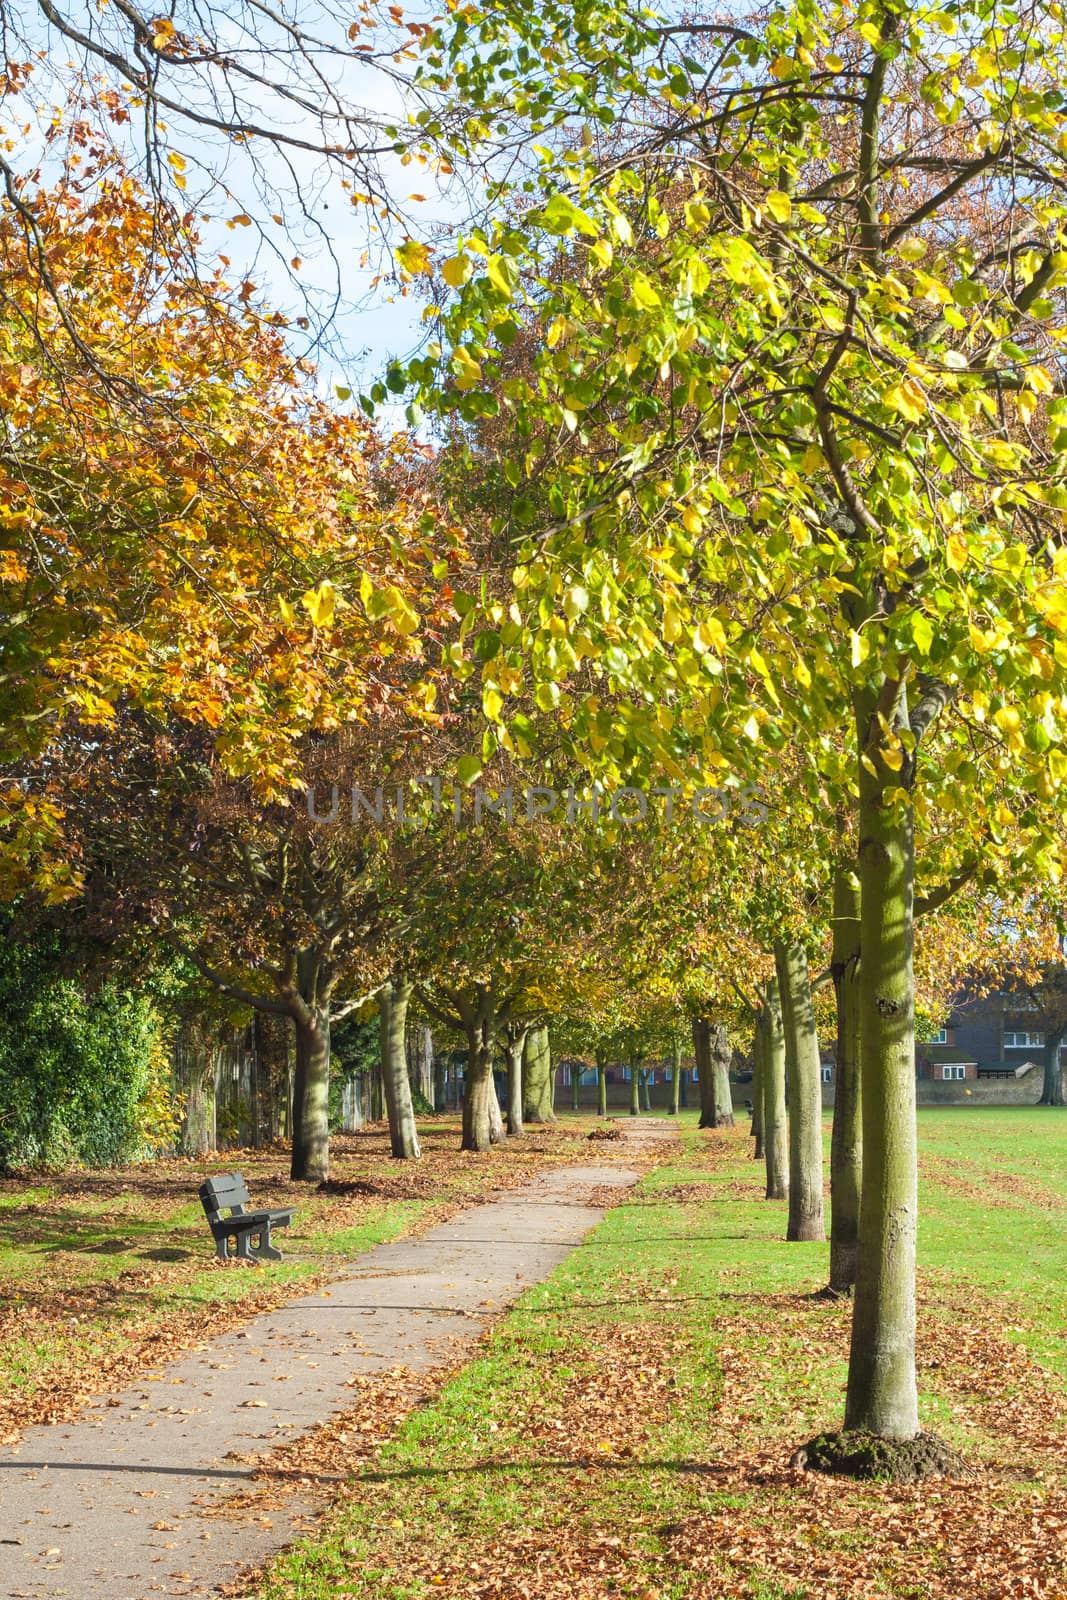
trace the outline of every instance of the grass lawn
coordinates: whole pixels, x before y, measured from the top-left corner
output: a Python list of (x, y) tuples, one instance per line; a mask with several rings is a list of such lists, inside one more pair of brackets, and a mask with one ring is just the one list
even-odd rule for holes
[[(0, 1441), (11, 1439), (24, 1425), (71, 1416), (88, 1396), (126, 1382), (136, 1373), (334, 1275), (341, 1261), (385, 1240), (430, 1226), (458, 1206), (493, 1189), (515, 1186), (546, 1166), (588, 1159), (591, 1117), (554, 1129), (532, 1131), (519, 1147), (474, 1157), (459, 1152), (459, 1119), (445, 1116), (423, 1125), (424, 1160), (415, 1167), (391, 1161), (384, 1127), (334, 1139), (330, 1192), (289, 1183), (287, 1150), (241, 1151), (199, 1161), (164, 1161), (103, 1172), (88, 1171), (0, 1181)], [(237, 1168), (245, 1173), (255, 1204), (297, 1206), (293, 1225), (275, 1235), (285, 1259), (266, 1268), (219, 1261), (196, 1192), (204, 1176)]]
[(560, 1267), (491, 1332), (481, 1356), (397, 1426), (372, 1463), (355, 1476), (316, 1536), (255, 1577), (248, 1592), (263, 1600), (417, 1600), (441, 1594), (473, 1600), (576, 1600), (611, 1595), (643, 1600), (921, 1597), (925, 1600), (1065, 1600), (1067, 1582), (1067, 1113), (1035, 1109), (928, 1108), (921, 1111), (922, 1198), (919, 1360), (924, 1423), (949, 1438), (975, 1466), (973, 1478), (915, 1486), (853, 1485), (793, 1471), (788, 1462), (795, 1446), (842, 1417), (850, 1308), (811, 1298), (827, 1279), (827, 1246), (784, 1243), (785, 1207), (763, 1201), (761, 1176), (744, 1133), (698, 1133), (694, 1112), (682, 1115), (680, 1144)]

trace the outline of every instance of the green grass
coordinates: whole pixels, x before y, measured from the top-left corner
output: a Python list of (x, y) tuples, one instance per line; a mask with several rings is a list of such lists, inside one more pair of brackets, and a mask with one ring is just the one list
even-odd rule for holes
[[(321, 1534), (281, 1558), (255, 1582), (257, 1600), (322, 1600), (339, 1592), (354, 1600), (423, 1600), (432, 1595), (654, 1596), (661, 1600), (728, 1594), (751, 1600), (822, 1600), (819, 1562), (862, 1564), (865, 1596), (953, 1595), (959, 1591), (946, 1563), (981, 1546), (984, 1531), (944, 1532), (944, 1548), (918, 1524), (906, 1539), (871, 1534), (870, 1519), (896, 1510), (883, 1487), (801, 1479), (785, 1470), (791, 1448), (841, 1419), (847, 1363), (848, 1307), (809, 1299), (827, 1278), (827, 1246), (784, 1244), (784, 1208), (761, 1199), (760, 1174), (741, 1135), (713, 1156), (692, 1111), (681, 1116), (681, 1143), (671, 1160), (650, 1173), (545, 1283), (530, 1290), (433, 1404), (414, 1411), (329, 1516)], [(1063, 1214), (1026, 1203), (1031, 1192), (1057, 1200), (1067, 1162), (1067, 1113), (926, 1108), (920, 1112), (923, 1202), (920, 1248), (924, 1303), (920, 1345), (923, 1420), (979, 1461), (995, 1456), (1035, 1460), (1030, 1436), (1006, 1443), (1002, 1415), (983, 1410), (983, 1390), (1006, 1395), (1065, 1369), (1067, 1238)], [(951, 1358), (968, 1304), (985, 1315), (990, 1335), (1025, 1344), (1035, 1368), (961, 1368)], [(993, 1534), (1034, 1489), (1008, 1474), (971, 1497)], [(923, 1549), (923, 1572), (909, 1571), (909, 1542)], [(1017, 1179), (1026, 1189), (997, 1189), (997, 1173)], [(942, 1332), (949, 1358), (938, 1360)]]

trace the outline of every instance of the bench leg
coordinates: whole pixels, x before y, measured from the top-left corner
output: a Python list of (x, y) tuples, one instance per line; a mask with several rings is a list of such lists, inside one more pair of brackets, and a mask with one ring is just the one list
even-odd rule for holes
[(271, 1225), (268, 1223), (261, 1231), (258, 1237), (258, 1245), (255, 1253), (258, 1258), (262, 1259), (281, 1260), (282, 1256), (281, 1252), (271, 1244)]
[(218, 1258), (225, 1261), (229, 1259), (229, 1242), (227, 1236), (221, 1236), (216, 1238), (216, 1254)]
[(253, 1253), (251, 1247), (251, 1235), (249, 1231), (243, 1231), (237, 1234), (237, 1254), (238, 1258), (246, 1260), (254, 1259)]

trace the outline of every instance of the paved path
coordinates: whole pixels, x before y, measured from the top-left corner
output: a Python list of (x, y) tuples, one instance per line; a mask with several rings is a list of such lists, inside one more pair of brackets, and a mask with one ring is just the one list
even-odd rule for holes
[[(269, 1518), (232, 1524), (204, 1519), (201, 1511), (247, 1486), (253, 1471), (228, 1457), (270, 1451), (353, 1404), (352, 1376), (403, 1367), (419, 1372), (453, 1362), (475, 1344), (490, 1317), (553, 1269), (599, 1220), (603, 1208), (591, 1203), (590, 1186), (629, 1186), (638, 1175), (626, 1167), (589, 1164), (541, 1175), (521, 1190), (489, 1203), (474, 1205), (418, 1238), (381, 1246), (361, 1256), (338, 1282), (250, 1321), (240, 1335), (231, 1334), (115, 1395), (99, 1397), (78, 1422), (29, 1430), (19, 1445), (0, 1450), (0, 1594), (7, 1600), (141, 1600), (210, 1593), (247, 1564), (261, 1562), (301, 1531), (313, 1502), (294, 1496)], [(668, 1122), (639, 1119), (621, 1123), (627, 1138), (641, 1143), (675, 1133)]]

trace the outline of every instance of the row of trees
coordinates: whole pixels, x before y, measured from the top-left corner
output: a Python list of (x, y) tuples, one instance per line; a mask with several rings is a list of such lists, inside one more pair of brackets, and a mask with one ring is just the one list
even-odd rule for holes
[[(797, 4), (737, 17), (663, 18), (604, 1), (532, 8), (496, 0), (413, 30), (374, 66), (406, 78), (422, 109), (384, 137), (404, 158), (490, 180), (448, 246), (408, 236), (395, 249), (394, 283), (425, 284), (432, 343), (368, 388), (363, 411), (408, 390), (413, 427), (436, 418), (439, 448), (379, 439), (367, 423), (326, 401), (254, 284), (200, 268), (193, 215), (178, 204), (188, 159), (166, 127), (209, 126), (257, 151), (303, 149), (373, 201), (375, 140), (338, 79), (314, 105), (292, 89), (299, 28), (277, 40), (275, 89), (297, 120), (244, 124), (241, 51), (201, 51), (203, 28), (106, 18), (73, 34), (155, 111), (144, 178), (133, 177), (122, 92), (82, 106), (61, 178), (11, 173), (3, 218), (4, 553), (18, 714), (7, 723), (6, 880), (31, 917), (59, 905), (128, 970), (168, 952), (229, 1001), (287, 1021), (295, 1037), (293, 1177), (317, 1181), (328, 1171), (330, 1029), (377, 998), (394, 1153), (414, 1158), (418, 1141), (397, 1046), (407, 1005), (462, 1033), (468, 1054), (462, 1142), (476, 1152), (502, 1136), (491, 1055), (507, 1050), (511, 1135), (521, 1128), (520, 1051), (536, 1082), (534, 1031), (562, 1018), (595, 1058), (695, 1017), (705, 1122), (724, 1114), (722, 1025), (745, 1026), (754, 1041), (769, 1196), (789, 1196), (788, 1237), (822, 1235), (816, 997), (830, 975), (839, 1068), (831, 1167), (833, 1287), (855, 1286), (846, 1429), (906, 1445), (918, 1432), (914, 1347), (917, 1206), (914, 1059), (916, 1017), (942, 1013), (952, 976), (995, 921), (1005, 936), (987, 971), (1048, 976), (1060, 920), (1067, 715), (1067, 441), (1064, 36), (1058, 5)], [(304, 790), (356, 798), (347, 824), (302, 803)], [(176, 87), (195, 73), (231, 107), (225, 117)], [(1040, 922), (1046, 940), (1022, 957), (1016, 928)], [(21, 104), (33, 90), (22, 68), (7, 85)], [(1063, 1099), (1054, 1055), (1046, 1097)]]

